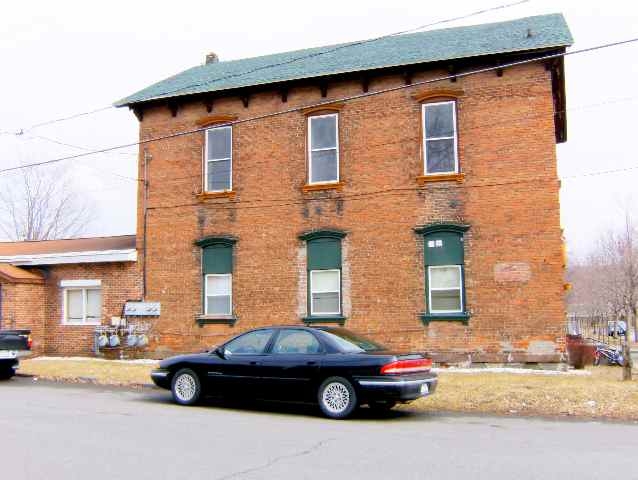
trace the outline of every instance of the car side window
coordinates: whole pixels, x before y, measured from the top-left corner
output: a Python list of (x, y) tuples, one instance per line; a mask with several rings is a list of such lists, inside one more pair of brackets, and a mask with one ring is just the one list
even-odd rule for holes
[(263, 354), (273, 333), (273, 330), (258, 330), (243, 335), (226, 344), (224, 348), (225, 353), (230, 354)]
[(315, 336), (309, 332), (301, 330), (281, 330), (272, 350), (274, 354), (316, 354), (321, 352), (321, 345)]

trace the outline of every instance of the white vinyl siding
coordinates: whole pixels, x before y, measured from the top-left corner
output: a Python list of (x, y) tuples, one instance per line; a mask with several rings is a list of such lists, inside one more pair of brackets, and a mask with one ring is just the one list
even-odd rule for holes
[(204, 185), (205, 191), (212, 192), (228, 191), (232, 190), (232, 126), (210, 128), (206, 131), (205, 152)]
[(232, 315), (232, 274), (209, 274), (205, 276), (205, 315)]
[(63, 324), (75, 324), (98, 325), (101, 323), (102, 312), (102, 300), (101, 289), (97, 288), (65, 288), (63, 291)]
[(308, 117), (308, 146), (309, 168), (309, 184), (324, 183), (335, 183), (339, 181), (339, 156), (338, 123), (338, 114), (321, 115)]
[(456, 101), (444, 101), (446, 102), (427, 103), (422, 106), (423, 142), (424, 162), (424, 175), (432, 175), (451, 174), (459, 172), (458, 157), (458, 143), (456, 109)]
[(337, 268), (330, 270), (314, 270), (310, 272), (311, 313), (311, 315), (337, 315), (341, 314), (341, 272)]

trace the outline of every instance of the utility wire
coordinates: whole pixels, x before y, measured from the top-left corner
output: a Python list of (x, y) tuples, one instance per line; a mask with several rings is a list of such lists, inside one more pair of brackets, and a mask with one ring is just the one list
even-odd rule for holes
[[(526, 120), (545, 117), (546, 113), (542, 112), (529, 115), (510, 115), (506, 117), (501, 116), (499, 121), (487, 124), (483, 123), (474, 127), (463, 127), (463, 133), (473, 130), (483, 129), (504, 124), (509, 124)], [(589, 104), (585, 104), (554, 112), (554, 115), (571, 111), (581, 111), (590, 108), (597, 108), (620, 103), (624, 103), (636, 100), (638, 96), (617, 98)], [(560, 180), (568, 180), (577, 178), (619, 173), (638, 169), (638, 165), (630, 167), (596, 172), (589, 172), (559, 177)], [(173, 183), (184, 180), (196, 179), (198, 185), (201, 180), (201, 172), (200, 174), (162, 179), (162, 184)], [(270, 199), (244, 200), (232, 202), (232, 204), (242, 204), (272, 202), (284, 202), (289, 200), (282, 198), (272, 198)], [(95, 170), (121, 178), (138, 182), (143, 182), (142, 179), (124, 176), (109, 171), (105, 171), (92, 166), (88, 166), (95, 169)], [(376, 144), (367, 145), (366, 148), (382, 147), (404, 142), (406, 139), (400, 139), (394, 142), (384, 142)], [(91, 193), (114, 190), (122, 187), (122, 183), (118, 186), (111, 186), (103, 188), (90, 190)], [(306, 200), (322, 200), (336, 197), (311, 197)], [(408, 187), (407, 191), (413, 191), (418, 190), (413, 187)], [(550, 178), (556, 181), (556, 176)], [(493, 185), (480, 185), (478, 186), (494, 186)], [(396, 189), (388, 189), (387, 191), (393, 191)], [(168, 207), (155, 207), (158, 208), (170, 208)], [(458, 188), (458, 186), (450, 187), (451, 188)], [(497, 185), (504, 185), (504, 182)], [(513, 183), (519, 183), (518, 180)]]
[(473, 17), (483, 14), (516, 6), (526, 3), (532, 0), (522, 0), (516, 2), (497, 6), (480, 10), (467, 14), (437, 21), (409, 29), (369, 39), (342, 44), (329, 49), (298, 56), (284, 61), (261, 66), (242, 72), (234, 74), (229, 74), (221, 77), (187, 85), (171, 90), (162, 92), (154, 95), (153, 99), (159, 99), (177, 92), (193, 88), (207, 86), (214, 83), (254, 73), (276, 67), (284, 66), (304, 60), (336, 52), (343, 49), (350, 48), (375, 42), (388, 38), (416, 32), (437, 25), (444, 24)]
[[(301, 111), (309, 108), (318, 107), (370, 97), (448, 80), (466, 77), (473, 75), (504, 69), (536, 62), (571, 56), (638, 42), (638, 37), (620, 41), (608, 43), (573, 51), (549, 54), (503, 64), (496, 66), (482, 68), (465, 72), (460, 72), (431, 79), (414, 82), (408, 85), (402, 85), (324, 101), (308, 105), (301, 106), (223, 123), (219, 126), (229, 126), (247, 123)], [(15, 170), (51, 164), (96, 154), (109, 152), (123, 148), (144, 145), (163, 140), (170, 139), (202, 132), (210, 127), (200, 127), (193, 129), (182, 131), (125, 144), (108, 147), (96, 150), (15, 167), (0, 169), (0, 174)]]
[[(469, 18), (487, 13), (504, 9), (530, 2), (532, 0), (523, 0), (515, 2), (483, 9), (456, 17), (441, 20), (426, 24), (410, 29), (392, 33), (370, 39), (343, 44), (330, 49), (299, 56), (285, 61), (265, 65), (241, 72), (230, 74), (209, 80), (180, 87), (176, 89), (159, 93), (155, 98), (159, 98), (183, 90), (211, 84), (228, 79), (240, 77), (268, 69), (286, 65), (303, 60), (331, 53), (340, 50), (378, 41), (400, 35), (418, 31), (426, 28)], [(36, 128), (62, 122), (81, 117), (105, 111), (114, 108), (112, 104), (100, 108), (70, 115), (41, 122), (18, 130), (14, 132), (2, 131), (0, 134), (6, 134), (21, 135)]]
[[(464, 134), (476, 130), (480, 130), (501, 125), (509, 125), (515, 122), (545, 117), (549, 114), (544, 112), (529, 114), (530, 115), (501, 115), (498, 121), (489, 123), (481, 123), (472, 127), (464, 126), (460, 134)], [(638, 96), (613, 99), (572, 107), (567, 109), (557, 110), (553, 111), (553, 116), (572, 111), (581, 111), (590, 108), (597, 108), (610, 105), (629, 102), (638, 99)], [(405, 142), (406, 138), (400, 138), (394, 141), (390, 142), (369, 143), (361, 147), (367, 150), (372, 148), (389, 146)], [(178, 181), (190, 179), (196, 179), (201, 180), (202, 176), (201, 172), (196, 174), (179, 177), (173, 177), (161, 180), (164, 183), (172, 183)]]

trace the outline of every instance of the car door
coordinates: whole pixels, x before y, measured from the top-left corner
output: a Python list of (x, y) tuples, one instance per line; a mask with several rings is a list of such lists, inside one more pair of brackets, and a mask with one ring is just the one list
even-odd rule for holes
[(261, 377), (260, 368), (265, 355), (266, 349), (269, 345), (274, 333), (274, 329), (261, 329), (246, 333), (228, 342), (219, 349), (220, 361), (209, 367), (207, 374), (207, 383), (212, 394), (216, 393), (226, 396), (248, 396), (252, 398), (259, 397), (261, 388)]
[(262, 361), (261, 370), (263, 377), (263, 391), (270, 398), (281, 400), (313, 400), (315, 393), (315, 385), (320, 374), (321, 362), (324, 349), (318, 337), (310, 330), (289, 328), (279, 330)]

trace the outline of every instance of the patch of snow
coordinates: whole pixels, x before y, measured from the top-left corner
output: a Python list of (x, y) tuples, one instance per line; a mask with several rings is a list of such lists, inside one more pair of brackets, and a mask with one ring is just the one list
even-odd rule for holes
[(591, 372), (586, 370), (571, 370), (567, 371), (532, 369), (520, 368), (496, 367), (474, 368), (461, 368), (449, 367), (447, 368), (433, 368), (433, 372), (442, 373), (478, 374), (489, 373), (502, 373), (528, 375), (546, 375), (555, 376), (559, 375), (578, 376), (587, 376), (591, 375)]
[(88, 357), (57, 357), (39, 356), (41, 357), (36, 357), (30, 360), (33, 361), (66, 361), (83, 362), (81, 361), (118, 363), (125, 364), (153, 365), (157, 364), (160, 360), (146, 359), (140, 359), (118, 360), (120, 359), (111, 360), (102, 358)]

